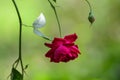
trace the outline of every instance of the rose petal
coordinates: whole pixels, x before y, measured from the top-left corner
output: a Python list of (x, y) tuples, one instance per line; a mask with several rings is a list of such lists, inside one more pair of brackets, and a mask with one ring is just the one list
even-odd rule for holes
[(73, 60), (78, 57), (78, 54), (73, 52), (71, 52), (72, 56), (71, 59)]
[(57, 47), (65, 42), (65, 40), (61, 38), (54, 38), (53, 42), (52, 43), (53, 46), (56, 47)]
[(74, 42), (77, 38), (77, 36), (75, 32), (74, 34), (68, 35), (63, 38), (70, 42)]
[(49, 43), (45, 43), (44, 45), (50, 48), (52, 48), (53, 45)]
[(75, 46), (74, 45), (74, 43), (64, 43), (63, 45), (67, 47)]
[(48, 57), (52, 58), (54, 54), (55, 50), (56, 49), (51, 49), (44, 55), (47, 57)]
[(59, 61), (64, 60), (66, 58), (67, 54), (68, 54), (70, 53), (69, 49), (62, 45), (56, 49), (55, 52), (54, 56), (54, 60)]
[(70, 49), (71, 51), (76, 53), (80, 53), (79, 49), (77, 48), (79, 47), (74, 46), (70, 47)]

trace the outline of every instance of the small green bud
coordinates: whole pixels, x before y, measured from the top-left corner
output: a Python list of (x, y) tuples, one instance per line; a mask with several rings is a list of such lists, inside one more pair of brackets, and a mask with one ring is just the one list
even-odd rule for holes
[(90, 12), (88, 18), (89, 21), (92, 25), (95, 20), (94, 16), (93, 16), (92, 12)]
[(29, 64), (25, 65), (25, 66), (24, 70), (28, 68)]

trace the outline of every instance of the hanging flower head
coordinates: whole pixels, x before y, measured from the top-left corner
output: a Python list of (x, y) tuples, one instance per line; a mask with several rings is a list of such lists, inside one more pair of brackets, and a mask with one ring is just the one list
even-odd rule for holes
[(67, 62), (71, 60), (73, 60), (78, 57), (78, 55), (80, 52), (77, 45), (74, 44), (76, 43), (74, 43), (77, 38), (77, 36), (74, 32), (74, 34), (68, 35), (63, 38), (54, 38), (54, 39), (51, 44), (49, 43), (45, 43), (46, 46), (50, 48), (52, 48), (44, 55), (52, 60), (49, 61), (57, 63), (62, 62)]
[(34, 28), (40, 28), (45, 26), (46, 22), (46, 21), (45, 17), (43, 13), (41, 13), (33, 23)]
[(46, 23), (46, 21), (45, 17), (43, 13), (42, 13), (38, 16), (40, 17), (36, 17), (38, 18), (33, 22), (33, 32), (37, 35), (44, 38), (45, 39), (50, 40), (47, 36), (42, 33), (42, 32), (38, 29), (44, 27)]

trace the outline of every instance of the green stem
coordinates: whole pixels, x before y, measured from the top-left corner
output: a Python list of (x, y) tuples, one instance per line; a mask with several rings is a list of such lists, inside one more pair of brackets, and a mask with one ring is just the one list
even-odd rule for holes
[(22, 24), (23, 26), (28, 27), (34, 27), (29, 25), (24, 24)]
[(50, 0), (47, 1), (49, 2), (51, 6), (54, 11), (57, 21), (59, 29), (60, 37), (62, 37), (61, 31), (61, 27), (60, 22), (58, 17), (57, 12), (55, 7)]
[(20, 62), (22, 71), (22, 75), (24, 78), (24, 70), (22, 58), (22, 54), (21, 50), (22, 46), (21, 44), (22, 40), (22, 21), (19, 10), (15, 1), (16, 0), (12, 0), (13, 3), (17, 13), (19, 21), (19, 55), (18, 59)]
[(88, 3), (90, 10), (90, 12), (92, 12), (92, 8), (90, 2), (88, 0), (84, 0)]

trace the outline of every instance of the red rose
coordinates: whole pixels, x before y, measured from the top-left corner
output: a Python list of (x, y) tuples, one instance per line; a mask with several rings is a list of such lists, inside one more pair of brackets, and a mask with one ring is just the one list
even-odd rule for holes
[(54, 38), (54, 39), (51, 44), (49, 43), (45, 43), (46, 46), (50, 48), (51, 48), (45, 55), (45, 56), (50, 58), (51, 60), (49, 61), (58, 63), (61, 62), (67, 62), (71, 60), (73, 60), (78, 57), (78, 55), (80, 52), (77, 45), (74, 44), (75, 40), (77, 39), (77, 35), (74, 33), (75, 34), (68, 35), (63, 38)]

